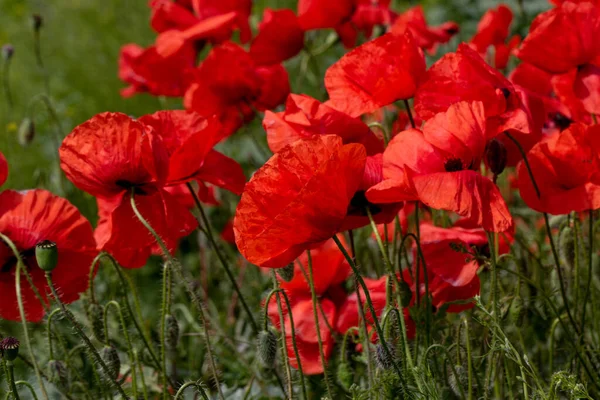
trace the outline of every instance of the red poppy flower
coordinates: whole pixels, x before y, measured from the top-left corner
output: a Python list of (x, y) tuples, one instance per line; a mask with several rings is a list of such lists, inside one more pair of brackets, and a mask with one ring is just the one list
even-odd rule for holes
[(156, 96), (166, 96), (179, 97), (183, 95), (190, 82), (195, 64), (196, 53), (192, 46), (184, 46), (177, 52), (166, 58), (160, 56), (154, 46), (144, 49), (134, 44), (128, 44), (121, 48), (119, 60), (119, 78), (131, 86), (121, 90), (122, 97), (130, 97), (137, 93), (149, 93)]
[(228, 243), (235, 245), (235, 237), (233, 227), (233, 219), (230, 219), (225, 225), (222, 230), (220, 235), (223, 240)]
[(513, 19), (513, 14), (510, 8), (504, 4), (500, 4), (496, 9), (489, 9), (482, 17), (478, 24), (476, 33), (473, 37), (470, 42), (474, 49), (480, 53), (485, 54), (490, 46), (496, 46), (504, 43), (508, 37), (510, 25)]
[[(177, 199), (177, 201), (188, 209), (192, 209), (196, 207), (195, 201), (186, 184), (177, 184), (179, 185), (165, 187), (166, 191)], [(217, 206), (221, 204), (215, 195), (215, 190), (214, 186), (208, 186), (201, 182), (193, 182), (198, 185), (196, 193), (200, 201), (205, 204)]]
[(238, 45), (227, 42), (214, 48), (196, 71), (193, 82), (185, 94), (184, 103), (186, 108), (197, 112), (204, 117), (209, 117), (216, 114), (226, 119), (233, 120), (232, 124), (239, 125), (254, 114), (253, 107), (262, 110), (272, 108), (283, 102), (289, 93), (289, 87), (288, 76), (282, 66), (278, 65), (267, 67), (257, 67), (248, 53)]
[(391, 28), (391, 32), (395, 34), (401, 35), (408, 31), (410, 31), (416, 43), (421, 49), (425, 50), (434, 55), (438, 44), (442, 44), (446, 43), (455, 35), (459, 32), (459, 26), (454, 22), (447, 22), (435, 27), (428, 27), (422, 7), (419, 5), (411, 8), (398, 16)]
[(500, 232), (511, 227), (512, 219), (497, 187), (487, 178), (479, 174), (479, 168), (486, 146), (484, 106), (479, 102), (471, 103), (461, 102), (450, 106), (447, 112), (436, 115), (426, 123), (423, 132), (415, 129), (404, 131), (393, 138), (384, 152), (383, 161), (383, 171), (384, 181), (367, 191), (367, 199), (374, 203), (386, 203), (413, 200), (419, 200), (430, 207), (452, 211), (469, 218), (486, 230)]
[(527, 158), (540, 193), (539, 198), (528, 174), (526, 167), (522, 161), (518, 168), (518, 185), (521, 196), (528, 206), (538, 211), (553, 214), (567, 214), (572, 211), (580, 212), (587, 210), (600, 208), (600, 150), (600, 127), (596, 126), (589, 127), (579, 123), (575, 123), (561, 133), (555, 135), (533, 147), (528, 154)]
[(313, 0), (298, 0), (298, 15), (301, 27), (304, 31), (316, 29), (335, 28), (347, 19), (351, 18), (355, 5), (355, 0), (333, 0), (329, 1)]
[(359, 34), (363, 34), (365, 38), (370, 39), (373, 33), (373, 29), (377, 26), (388, 27), (391, 23), (395, 16), (395, 12), (389, 9), (390, 0), (357, 0), (352, 16), (340, 25), (336, 27), (336, 31), (340, 39), (346, 48), (353, 48), (356, 44)]
[(173, 29), (186, 29), (198, 22), (191, 9), (170, 0), (152, 0), (149, 4), (152, 10), (151, 17), (151, 27), (158, 33)]
[(517, 48), (521, 41), (521, 37), (518, 35), (513, 35), (507, 44), (502, 43), (495, 45), (494, 66), (498, 69), (502, 70), (507, 67), (510, 56), (516, 48)]
[[(252, 34), (248, 23), (248, 19), (252, 10), (252, 0), (192, 0), (192, 4), (194, 12), (200, 21), (213, 17), (233, 12), (237, 13), (237, 21), (236, 25), (240, 28), (240, 42), (245, 43), (251, 39)], [(230, 31), (221, 41), (229, 38), (231, 34)]]
[(274, 268), (282, 267), (290, 263), (312, 245), (328, 239), (338, 232), (344, 221), (349, 204), (361, 182), (366, 160), (366, 152), (363, 146), (359, 144), (342, 145), (342, 138), (332, 135), (328, 135), (295, 142), (274, 155), (263, 167), (258, 170), (247, 184), (237, 209), (234, 224), (237, 246), (244, 257), (256, 265)]
[(600, 7), (592, 2), (576, 2), (566, 1), (562, 5), (537, 16), (531, 26), (529, 35), (525, 39), (516, 55), (523, 60), (554, 74), (572, 74), (572, 89), (576, 98), (580, 101), (585, 110), (590, 113), (600, 113), (600, 80), (598, 76), (600, 72), (600, 44), (597, 39), (600, 34)]
[(545, 96), (550, 96), (552, 92), (552, 85), (551, 81), (552, 75), (544, 70), (539, 68), (532, 64), (526, 62), (522, 62), (512, 71), (509, 78), (512, 82), (533, 92)]
[(0, 186), (1, 186), (6, 182), (8, 175), (8, 164), (4, 155), (0, 152)]
[(411, 33), (407, 32), (403, 36), (387, 34), (356, 48), (345, 55), (328, 69), (325, 76), (325, 83), (330, 99), (329, 105), (354, 117), (370, 112), (399, 100), (413, 97), (418, 86), (425, 76), (425, 62), (423, 53), (413, 40)]
[(263, 19), (258, 27), (259, 32), (253, 40), (249, 51), (252, 58), (258, 65), (265, 65), (278, 64), (298, 54), (304, 46), (304, 32), (300, 26), (298, 18), (293, 11), (288, 9), (276, 10), (267, 9), (264, 10)]
[(108, 251), (125, 267), (139, 267), (143, 265), (155, 246), (154, 239), (134, 215), (130, 202), (131, 191), (135, 191), (135, 201), (140, 212), (172, 250), (178, 239), (190, 233), (197, 226), (194, 217), (163, 189), (169, 170), (169, 158), (162, 142), (152, 131), (151, 127), (120, 113), (102, 113), (75, 128), (65, 139), (59, 150), (62, 168), (66, 175), (78, 188), (98, 197), (101, 222), (95, 235), (100, 249)]
[(287, 145), (301, 139), (309, 138), (315, 135), (324, 135), (333, 134), (341, 137), (344, 143), (360, 143), (364, 145), (369, 155), (374, 155), (383, 151), (383, 142), (377, 138), (367, 125), (358, 119), (336, 110), (306, 95), (290, 94), (287, 100), (285, 111), (276, 113), (266, 110), (263, 122), (263, 126), (267, 134), (267, 139), (270, 149), (274, 152), (278, 152)]
[[(71, 203), (44, 190), (33, 190), (25, 192), (8, 191), (0, 192), (0, 231), (12, 241), (20, 252), (28, 272), (32, 278), (33, 284), (47, 303), (50, 290), (47, 286), (44, 272), (38, 267), (35, 255), (35, 245), (44, 240), (49, 240), (57, 244), (58, 252), (58, 264), (51, 274), (63, 302), (70, 303), (78, 299), (79, 294), (87, 290), (89, 269), (96, 252), (91, 225)], [(0, 317), (9, 320), (18, 320), (19, 316), (15, 286), (16, 260), (10, 248), (0, 240)], [(27, 321), (37, 322), (43, 319), (44, 310), (27, 281), (23, 277), (21, 285)]]

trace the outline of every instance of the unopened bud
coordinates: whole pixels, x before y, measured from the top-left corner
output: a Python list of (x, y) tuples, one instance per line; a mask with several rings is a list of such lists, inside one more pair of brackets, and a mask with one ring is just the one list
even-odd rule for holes
[(574, 267), (575, 253), (576, 252), (575, 243), (574, 233), (572, 227), (567, 226), (560, 231), (559, 240), (559, 254), (561, 259), (566, 266), (571, 269)]
[(33, 14), (31, 17), (31, 23), (34, 30), (35, 31), (39, 31), (40, 29), (43, 25), (43, 19), (40, 15), (36, 14)]
[(166, 315), (166, 325), (165, 344), (167, 349), (172, 350), (176, 349), (179, 341), (179, 337), (180, 331), (178, 322), (173, 315)]
[(45, 240), (38, 243), (35, 248), (35, 253), (37, 262), (39, 267), (46, 272), (50, 272), (54, 270), (57, 265), (58, 261), (58, 251), (56, 243), (48, 240)]
[(270, 368), (274, 366), (276, 358), (277, 350), (277, 338), (275, 334), (270, 329), (259, 332), (258, 337), (258, 343), (257, 343), (259, 359), (263, 366)]
[(6, 45), (3, 45), (1, 50), (2, 56), (5, 61), (9, 61), (12, 57), (14, 53), (14, 48), (13, 46), (9, 44), (4, 44)]
[(507, 152), (506, 148), (503, 143), (496, 139), (493, 139), (487, 143), (485, 153), (486, 162), (491, 172), (496, 176), (500, 175), (504, 170), (506, 166), (507, 160)]
[(354, 379), (354, 374), (348, 362), (344, 361), (338, 365), (337, 372), (337, 380), (340, 385), (345, 391), (349, 391), (350, 388), (353, 383)]
[(400, 281), (398, 286), (398, 290), (400, 295), (401, 302), (402, 302), (401, 306), (404, 308), (409, 306), (413, 295), (409, 285), (404, 281)]
[(35, 125), (32, 119), (26, 116), (22, 121), (19, 127), (18, 132), (18, 140), (20, 145), (25, 146), (29, 145), (33, 141), (35, 134)]
[(101, 352), (102, 359), (108, 368), (108, 373), (110, 378), (115, 380), (119, 377), (121, 362), (120, 364), (120, 359), (117, 350), (112, 346), (104, 346)]
[(11, 362), (15, 360), (18, 356), (20, 343), (17, 338), (11, 337), (5, 337), (0, 343), (0, 353), (4, 359)]
[(518, 294), (513, 301), (510, 312), (512, 320), (516, 327), (520, 327), (523, 325), (524, 319), (527, 309), (524, 299)]
[(104, 322), (104, 308), (102, 305), (95, 303), (90, 303), (86, 309), (86, 314), (93, 333), (97, 340), (101, 342), (105, 342)]
[(293, 279), (294, 275), (294, 263), (292, 262), (286, 266), (277, 270), (277, 272), (282, 279), (286, 282), (290, 282)]
[(59, 360), (50, 360), (47, 365), (48, 375), (49, 381), (57, 385), (66, 386), (68, 382), (68, 373), (67, 368), (64, 362)]
[(380, 369), (385, 370), (393, 369), (394, 365), (395, 349), (391, 343), (386, 343), (389, 351), (389, 355), (386, 351), (384, 347), (381, 343), (378, 343), (376, 347), (376, 359), (377, 365)]

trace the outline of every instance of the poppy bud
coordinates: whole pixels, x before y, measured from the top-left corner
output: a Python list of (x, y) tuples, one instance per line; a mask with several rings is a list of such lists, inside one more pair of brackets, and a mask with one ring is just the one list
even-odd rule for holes
[(565, 264), (568, 268), (572, 269), (574, 266), (575, 254), (576, 250), (575, 245), (574, 233), (572, 227), (567, 226), (560, 232), (559, 239), (559, 254), (561, 259)]
[(101, 352), (102, 359), (108, 368), (109, 377), (116, 380), (119, 376), (121, 363), (120, 364), (120, 359), (117, 350), (112, 346), (104, 346)]
[(47, 365), (48, 375), (49, 381), (57, 385), (66, 386), (68, 379), (68, 373), (67, 368), (64, 362), (59, 360), (50, 360)]
[(514, 298), (510, 312), (512, 320), (516, 327), (522, 327), (527, 308), (524, 299), (519, 295)]
[(39, 31), (43, 24), (43, 19), (40, 15), (36, 14), (33, 14), (31, 17), (31, 23), (34, 30), (35, 31)]
[(503, 172), (506, 166), (507, 160), (507, 151), (505, 146), (499, 140), (493, 139), (487, 143), (485, 153), (486, 162), (491, 171), (495, 177)]
[(35, 253), (37, 262), (39, 267), (47, 273), (53, 271), (57, 265), (58, 259), (58, 251), (56, 243), (48, 240), (45, 240), (38, 243), (35, 248)]
[(103, 321), (104, 319), (104, 308), (102, 305), (95, 303), (90, 303), (86, 309), (86, 314), (94, 335), (100, 342), (105, 342), (104, 325)]
[(25, 146), (29, 145), (32, 141), (34, 137), (35, 133), (35, 127), (34, 123), (32, 119), (26, 116), (22, 121), (19, 127), (18, 132), (18, 140), (20, 145)]
[(276, 358), (277, 350), (277, 338), (275, 334), (270, 329), (261, 331), (258, 335), (258, 353), (259, 359), (263, 366), (270, 368), (274, 366)]
[(375, 359), (378, 367), (383, 370), (391, 370), (394, 366), (394, 359), (395, 349), (391, 343), (387, 343), (387, 346), (391, 354), (388, 354), (381, 343), (378, 343), (376, 347), (376, 355)]
[(14, 48), (12, 45), (8, 44), (4, 45), (3, 45), (1, 50), (2, 56), (5, 61), (9, 61), (12, 57), (14, 53)]
[(165, 344), (167, 349), (172, 350), (176, 350), (179, 340), (179, 335), (180, 331), (178, 322), (173, 315), (166, 315), (166, 325)]
[(279, 275), (285, 282), (289, 282), (293, 279), (294, 275), (294, 266), (293, 262), (286, 266), (277, 270), (277, 272)]
[(353, 383), (354, 379), (354, 373), (348, 362), (343, 361), (338, 365), (337, 372), (337, 380), (340, 385), (345, 391), (349, 391), (350, 388)]
[(399, 283), (398, 290), (400, 294), (400, 298), (402, 303), (401, 306), (404, 307), (408, 307), (410, 304), (412, 297), (412, 292), (409, 285), (404, 281), (400, 281)]
[(5, 360), (11, 362), (17, 358), (19, 350), (20, 343), (17, 338), (11, 337), (5, 337), (0, 343), (0, 353)]

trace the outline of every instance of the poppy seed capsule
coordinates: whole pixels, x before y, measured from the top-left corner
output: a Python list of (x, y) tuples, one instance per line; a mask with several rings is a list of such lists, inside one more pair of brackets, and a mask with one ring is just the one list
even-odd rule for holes
[(572, 227), (567, 226), (560, 232), (559, 239), (559, 253), (560, 257), (567, 267), (571, 269), (574, 267), (575, 251), (576, 253), (574, 233)]
[(59, 360), (49, 360), (47, 368), (49, 381), (55, 384), (59, 385), (66, 386), (68, 379), (68, 373), (67, 368), (64, 362)]
[(18, 141), (21, 146), (26, 146), (30, 144), (33, 140), (35, 135), (35, 125), (32, 119), (26, 116), (22, 121), (19, 127), (17, 137), (18, 135)]
[(378, 343), (376, 347), (376, 362), (378, 367), (383, 370), (390, 370), (394, 365), (394, 360), (393, 360), (395, 353), (395, 349), (391, 343), (386, 343), (389, 350), (390, 354), (388, 354), (382, 344)]
[(337, 380), (340, 385), (344, 390), (348, 391), (353, 383), (353, 372), (348, 362), (344, 361), (338, 365), (337, 372)]
[(277, 351), (277, 338), (275, 334), (270, 330), (262, 330), (258, 335), (258, 353), (259, 359), (263, 366), (270, 368), (274, 367)]
[(165, 344), (167, 349), (172, 350), (176, 349), (179, 341), (179, 337), (180, 331), (178, 322), (173, 315), (166, 315), (166, 325)]
[(15, 360), (18, 356), (20, 343), (17, 338), (11, 337), (5, 337), (0, 343), (0, 353), (5, 360), (11, 362)]
[(45, 240), (38, 243), (35, 248), (35, 253), (37, 262), (39, 267), (46, 272), (50, 272), (54, 270), (57, 265), (58, 261), (58, 251), (56, 243), (48, 240)]
[(492, 173), (496, 176), (501, 174), (504, 170), (506, 166), (507, 160), (507, 152), (506, 148), (503, 143), (496, 139), (493, 139), (487, 143), (485, 153), (486, 162)]
[(289, 282), (293, 279), (294, 275), (294, 265), (295, 264), (291, 263), (286, 266), (277, 270), (277, 272), (279, 275), (285, 282)]
[(104, 325), (103, 321), (104, 319), (104, 308), (102, 305), (95, 303), (90, 303), (86, 309), (86, 313), (93, 333), (96, 338), (101, 342), (105, 342)]
[(102, 359), (108, 368), (108, 373), (110, 378), (115, 380), (119, 377), (121, 362), (120, 364), (120, 359), (117, 350), (112, 346), (104, 346), (101, 352)]

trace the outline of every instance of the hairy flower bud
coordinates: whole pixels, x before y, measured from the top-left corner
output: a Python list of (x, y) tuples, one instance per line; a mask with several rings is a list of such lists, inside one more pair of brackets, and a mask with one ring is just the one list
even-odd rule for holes
[(5, 337), (0, 343), (0, 353), (4, 359), (11, 362), (15, 360), (18, 356), (20, 343), (17, 338), (11, 337)]
[(35, 253), (37, 262), (39, 267), (46, 272), (50, 272), (56, 268), (58, 261), (58, 251), (56, 243), (48, 240), (45, 240), (38, 243), (35, 248)]
[(294, 274), (294, 266), (293, 262), (286, 266), (277, 270), (277, 272), (282, 279), (286, 282), (290, 282), (293, 278)]
[(507, 160), (507, 152), (506, 148), (503, 143), (496, 139), (493, 139), (487, 143), (485, 151), (485, 156), (486, 162), (492, 173), (496, 176), (501, 174), (504, 170), (506, 166)]
[(566, 266), (570, 269), (574, 268), (575, 252), (576, 252), (575, 243), (574, 233), (572, 227), (567, 226), (560, 232), (559, 239), (559, 254), (561, 259)]
[(348, 362), (343, 361), (338, 365), (337, 372), (337, 380), (341, 387), (346, 391), (348, 391), (353, 383), (354, 379), (354, 373)]
[(395, 349), (391, 343), (387, 343), (387, 346), (391, 354), (388, 354), (382, 344), (378, 343), (376, 347), (376, 352), (375, 357), (377, 365), (380, 369), (384, 370), (388, 370), (394, 367)]
[(179, 340), (180, 330), (178, 322), (176, 318), (172, 315), (166, 315), (166, 322), (165, 345), (167, 349), (172, 350), (176, 350)]
[(49, 381), (57, 385), (62, 386), (66, 386), (68, 382), (68, 371), (66, 366), (64, 362), (59, 360), (49, 360), (47, 367)]
[(116, 380), (119, 376), (121, 363), (120, 364), (120, 359), (117, 350), (112, 346), (105, 346), (101, 351), (101, 355), (102, 359), (105, 363), (108, 368), (109, 377)]
[(26, 116), (22, 121), (19, 127), (17, 135), (19, 144), (23, 146), (27, 146), (33, 141), (35, 134), (35, 125), (32, 119)]
[(269, 329), (259, 332), (258, 337), (258, 341), (257, 345), (258, 349), (258, 355), (259, 359), (263, 366), (270, 368), (274, 367), (277, 351), (277, 336)]
[(86, 314), (93, 333), (97, 340), (101, 342), (105, 342), (104, 322), (104, 308), (102, 305), (95, 303), (90, 303), (86, 309)]

